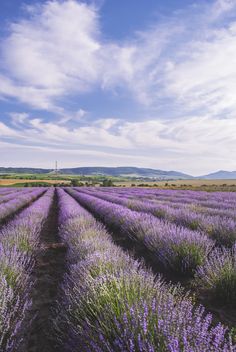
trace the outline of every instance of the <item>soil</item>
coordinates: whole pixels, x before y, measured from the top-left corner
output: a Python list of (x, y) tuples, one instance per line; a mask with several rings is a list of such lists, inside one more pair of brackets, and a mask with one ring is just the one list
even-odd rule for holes
[(58, 230), (58, 206), (57, 191), (55, 190), (53, 202), (48, 218), (41, 232), (40, 245), (36, 258), (36, 263), (32, 275), (32, 279), (35, 283), (33, 287), (31, 297), (32, 305), (27, 314), (24, 324), (22, 342), (18, 352), (59, 352), (63, 350), (59, 343), (54, 330), (52, 321), (56, 318), (57, 298), (59, 297), (60, 285), (66, 270), (66, 247), (59, 237)]

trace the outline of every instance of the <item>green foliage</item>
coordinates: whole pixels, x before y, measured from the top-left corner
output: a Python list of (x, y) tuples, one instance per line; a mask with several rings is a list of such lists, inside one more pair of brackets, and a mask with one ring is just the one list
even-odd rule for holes
[(235, 250), (229, 250), (225, 249), (221, 250), (217, 249), (210, 254), (212, 255), (208, 258), (207, 262), (198, 268), (195, 278), (195, 286), (200, 288), (210, 296), (213, 300), (217, 300), (218, 302), (223, 304), (227, 303), (233, 306), (236, 306), (236, 261)]
[(236, 285), (236, 275), (235, 268), (229, 265), (226, 265), (226, 266), (222, 268), (221, 274), (215, 282), (215, 293), (218, 298), (227, 301), (225, 302), (233, 303), (235, 299)]
[[(74, 187), (78, 187), (81, 186), (81, 182), (77, 179), (72, 179), (71, 181), (71, 185)], [(82, 184), (83, 186), (83, 183)]]
[(104, 179), (102, 183), (102, 187), (113, 187), (114, 185), (111, 179)]
[(1, 265), (0, 263), (0, 270), (3, 276), (4, 276), (7, 283), (11, 288), (15, 288), (17, 284), (19, 273), (17, 273), (16, 268), (10, 265), (3, 264)]
[(176, 254), (176, 259), (173, 267), (176, 271), (177, 272), (181, 272), (185, 266), (189, 269), (185, 272), (191, 276), (195, 271), (198, 266), (203, 264), (204, 263), (205, 255), (205, 251), (200, 249), (198, 245), (193, 243), (184, 242), (180, 244), (173, 246), (173, 250), (177, 255)]
[(230, 333), (229, 334), (234, 344), (235, 343), (236, 345), (236, 327), (233, 327), (230, 331)]

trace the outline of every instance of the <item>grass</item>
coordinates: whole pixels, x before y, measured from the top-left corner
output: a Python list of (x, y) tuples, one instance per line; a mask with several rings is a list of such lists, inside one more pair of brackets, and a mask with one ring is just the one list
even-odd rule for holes
[(138, 179), (126, 177), (118, 177), (98, 175), (67, 175), (59, 174), (61, 175), (49, 174), (13, 174), (0, 174), (0, 187), (9, 186), (21, 187), (23, 185), (21, 184), (38, 182), (48, 186), (52, 184), (57, 184), (64, 183), (70, 185), (72, 180), (76, 180), (84, 184), (98, 186), (102, 183), (104, 179), (111, 180), (115, 186), (120, 187), (150, 187), (166, 189), (184, 189), (208, 191), (231, 191), (236, 192), (236, 180), (202, 180), (198, 179), (184, 180), (162, 180), (160, 181), (150, 180), (142, 178)]

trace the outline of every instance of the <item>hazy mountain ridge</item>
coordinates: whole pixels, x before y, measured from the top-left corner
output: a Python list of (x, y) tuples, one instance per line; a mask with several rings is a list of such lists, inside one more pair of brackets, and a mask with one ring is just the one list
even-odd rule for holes
[(199, 178), (206, 179), (236, 179), (236, 171), (229, 171), (219, 170), (219, 171), (202, 176)]
[(171, 178), (169, 177), (178, 178), (192, 178), (192, 176), (180, 172), (174, 171), (169, 171), (157, 170), (148, 168), (128, 167), (79, 167), (81, 168), (65, 169), (61, 169), (61, 173), (70, 174), (97, 175), (115, 176), (120, 177), (118, 176), (135, 177), (147, 177), (154, 178), (158, 177), (162, 178)]
[(0, 167), (0, 173), (5, 173), (28, 174), (46, 174), (52, 171), (52, 169), (33, 168), (16, 167)]
[[(236, 179), (236, 171), (228, 171), (220, 170), (216, 172), (201, 176), (197, 177), (192, 176), (181, 172), (175, 171), (167, 171), (156, 169), (146, 168), (132, 167), (126, 166), (128, 167), (85, 167), (67, 168), (63, 168), (58, 171), (59, 174), (72, 175), (102, 175), (106, 176), (127, 177), (164, 179), (195, 179), (193, 178), (202, 179)], [(0, 173), (4, 173), (31, 174), (42, 174), (54, 173), (53, 169), (14, 167), (0, 167)]]
[[(74, 175), (96, 175), (113, 176), (120, 177), (118, 176), (129, 177), (144, 177), (148, 178), (171, 179), (190, 179), (194, 177), (180, 172), (174, 171), (170, 171), (158, 170), (149, 168), (127, 167), (79, 167), (77, 168), (63, 168), (58, 171), (59, 174)], [(54, 173), (54, 169), (26, 168), (13, 168), (15, 167), (8, 168), (0, 167), (0, 173), (18, 173), (22, 174), (26, 173), (33, 174), (41, 174)]]

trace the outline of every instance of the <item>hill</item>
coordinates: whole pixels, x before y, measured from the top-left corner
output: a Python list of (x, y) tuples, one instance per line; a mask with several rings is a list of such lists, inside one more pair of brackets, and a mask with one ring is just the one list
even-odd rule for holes
[[(62, 175), (79, 175), (94, 176), (98, 175), (107, 176), (119, 177), (138, 178), (146, 178), (162, 180), (177, 180), (198, 179), (207, 179), (211, 180), (230, 179), (236, 179), (236, 171), (230, 171), (220, 170), (216, 172), (196, 177), (181, 172), (175, 171), (166, 171), (158, 169), (147, 168), (131, 167), (127, 166), (125, 167), (87, 167), (65, 168), (60, 169), (58, 173)], [(51, 169), (35, 168), (6, 167), (0, 167), (0, 174), (40, 174), (44, 175), (49, 174), (53, 175), (55, 170)]]
[(174, 171), (167, 171), (151, 169), (147, 168), (127, 167), (78, 167), (80, 168), (61, 169), (60, 171), (65, 174), (86, 175), (103, 175), (107, 176), (126, 177), (139, 177), (158, 178), (165, 179), (170, 178), (175, 179), (179, 178), (184, 179), (188, 179), (193, 177), (191, 176), (180, 172)]
[(219, 171), (212, 173), (199, 177), (199, 178), (204, 179), (236, 179), (236, 171), (231, 171), (219, 170)]
[(18, 174), (46, 174), (53, 170), (49, 169), (35, 168), (30, 168), (12, 167), (0, 167), (0, 174), (13, 174), (11, 173)]
[[(66, 175), (99, 175), (119, 177), (133, 177), (137, 178), (141, 177), (145, 178), (166, 179), (192, 179), (193, 177), (189, 175), (180, 172), (174, 171), (166, 171), (147, 168), (129, 167), (80, 167), (76, 168), (66, 168), (60, 169), (59, 173)], [(9, 173), (26, 174), (43, 174), (54, 173), (54, 169), (26, 168), (8, 168), (0, 167), (0, 173), (5, 174)]]

